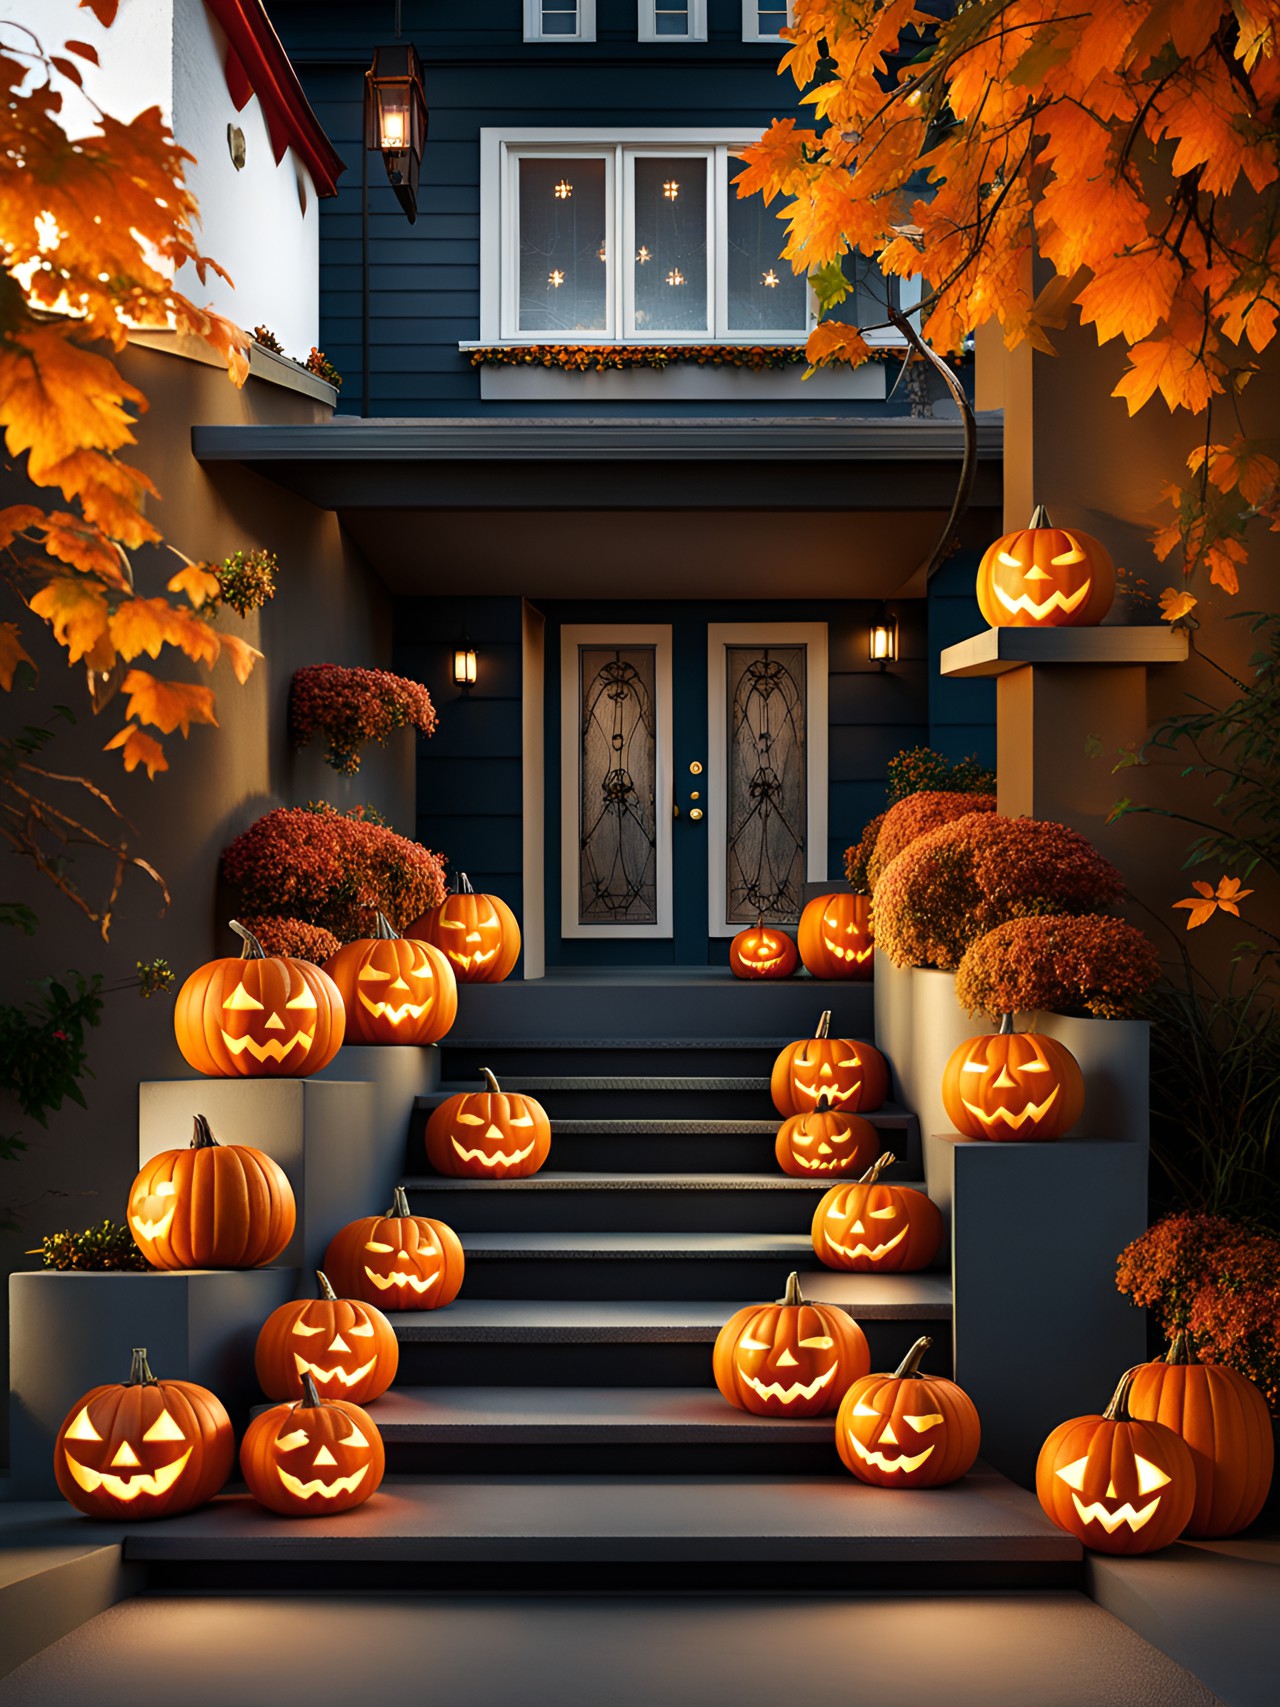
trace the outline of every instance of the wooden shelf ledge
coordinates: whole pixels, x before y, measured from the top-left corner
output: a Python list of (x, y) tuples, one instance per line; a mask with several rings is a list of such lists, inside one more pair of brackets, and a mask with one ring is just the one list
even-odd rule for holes
[(997, 676), (1030, 664), (1146, 665), (1184, 662), (1189, 652), (1186, 633), (1165, 627), (1116, 625), (1093, 627), (1028, 628), (991, 628), (942, 650), (940, 668), (943, 677), (974, 677)]

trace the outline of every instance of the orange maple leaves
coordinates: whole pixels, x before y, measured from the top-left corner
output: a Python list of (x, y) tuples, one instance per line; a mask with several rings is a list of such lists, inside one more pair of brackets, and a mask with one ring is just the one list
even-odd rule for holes
[(1240, 916), (1238, 903), (1255, 892), (1251, 889), (1241, 888), (1242, 879), (1222, 877), (1216, 888), (1203, 880), (1193, 880), (1192, 887), (1197, 891), (1197, 895), (1172, 903), (1174, 909), (1190, 909), (1186, 929), (1191, 930), (1207, 922), (1215, 911), (1221, 910), (1236, 917)]

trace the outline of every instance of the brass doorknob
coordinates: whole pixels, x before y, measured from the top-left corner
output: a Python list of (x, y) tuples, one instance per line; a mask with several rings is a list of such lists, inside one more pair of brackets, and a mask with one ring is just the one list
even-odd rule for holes
[(699, 808), (693, 808), (688, 815), (693, 821), (701, 820), (703, 816), (703, 811)]

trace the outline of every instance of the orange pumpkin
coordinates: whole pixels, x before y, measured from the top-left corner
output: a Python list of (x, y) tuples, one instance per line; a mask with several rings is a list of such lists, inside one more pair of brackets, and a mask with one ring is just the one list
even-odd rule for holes
[(1189, 1448), (1195, 1469), (1196, 1498), (1185, 1532), (1196, 1537), (1226, 1537), (1246, 1528), (1258, 1516), (1269, 1492), (1274, 1464), (1274, 1439), (1270, 1413), (1261, 1392), (1248, 1378), (1223, 1364), (1200, 1363), (1191, 1334), (1182, 1331), (1175, 1336), (1164, 1359), (1136, 1367), (1127, 1401), (1133, 1418), (1157, 1422), (1173, 1429)]
[(513, 910), (497, 895), (474, 891), (466, 872), (460, 873), (458, 890), (416, 921), (406, 934), (430, 944), (446, 955), (458, 982), (500, 982), (513, 970), (521, 949), (521, 933)]
[(1099, 624), (1115, 599), (1115, 572), (1111, 557), (1100, 541), (1085, 532), (1054, 527), (1042, 505), (1037, 507), (1027, 528), (1000, 537), (985, 552), (977, 574), (977, 597), (983, 615), (991, 626), (1085, 626)]
[(375, 935), (349, 942), (325, 963), (325, 970), (337, 985), (347, 1009), (347, 1043), (426, 1045), (446, 1035), (457, 1015), (457, 989), (453, 972), (445, 956), (426, 942), (399, 936), (381, 912), (376, 913)]
[(1036, 1492), (1044, 1511), (1054, 1523), (1095, 1551), (1126, 1555), (1148, 1553), (1168, 1545), (1184, 1532), (1196, 1502), (1196, 1473), (1190, 1450), (1177, 1433), (1159, 1422), (1133, 1419), (1126, 1403), (1135, 1371), (1124, 1374), (1104, 1414), (1072, 1418), (1051, 1431), (1039, 1454), (1036, 1472)]
[(1057, 1139), (1075, 1125), (1083, 1111), (1085, 1096), (1083, 1076), (1076, 1059), (1065, 1046), (1051, 1037), (1013, 1031), (1012, 1015), (1004, 1015), (999, 1033), (969, 1038), (953, 1051), (944, 1070), (941, 1088), (943, 1105), (957, 1131), (970, 1138), (1029, 1141)]
[(157, 1380), (150, 1371), (145, 1348), (134, 1348), (128, 1382), (96, 1387), (75, 1403), (58, 1432), (54, 1450), (54, 1470), (59, 1489), (71, 1504), (93, 1519), (140, 1520), (176, 1515), (206, 1503), (226, 1484), (236, 1455), (231, 1420), (218, 1398), (204, 1387), (182, 1380)]
[(802, 911), (798, 930), (799, 952), (806, 968), (814, 977), (826, 979), (869, 980), (873, 974), (873, 953), (872, 904), (869, 897), (848, 892), (835, 892), (811, 900)]
[(738, 932), (731, 941), (729, 952), (729, 966), (735, 976), (745, 979), (778, 979), (792, 976), (797, 966), (799, 957), (795, 940), (790, 934), (773, 925), (765, 926), (761, 914), (755, 925)]
[(910, 1187), (878, 1182), (880, 1174), (897, 1158), (885, 1151), (859, 1181), (834, 1186), (823, 1197), (814, 1213), (811, 1232), (815, 1254), (829, 1268), (860, 1272), (914, 1271), (929, 1267), (941, 1246), (945, 1229), (940, 1210), (926, 1195)]
[(302, 1401), (277, 1405), (259, 1414), (248, 1426), (240, 1451), (241, 1471), (251, 1496), (269, 1509), (286, 1516), (329, 1516), (362, 1504), (377, 1490), (385, 1470), (385, 1450), (379, 1431), (367, 1413), (352, 1401), (321, 1399), (309, 1374), (304, 1375)]
[(721, 1394), (735, 1407), (761, 1415), (794, 1418), (816, 1416), (834, 1410), (848, 1384), (871, 1367), (865, 1334), (841, 1307), (803, 1299), (797, 1273), (790, 1274), (783, 1299), (775, 1303), (746, 1307), (729, 1319), (716, 1338), (712, 1369)]
[(455, 1232), (442, 1222), (411, 1213), (403, 1186), (396, 1186), (392, 1208), (383, 1216), (365, 1217), (343, 1227), (330, 1242), (323, 1266), (343, 1296), (378, 1304), (384, 1310), (429, 1310), (444, 1307), (458, 1295), (466, 1265), (462, 1246)]
[(951, 1482), (966, 1474), (976, 1459), (980, 1443), (980, 1420), (972, 1399), (951, 1380), (921, 1374), (918, 1364), (933, 1342), (927, 1335), (918, 1339), (893, 1375), (867, 1374), (854, 1382), (844, 1395), (836, 1420), (836, 1445), (842, 1461), (858, 1480), (881, 1487), (931, 1487)]
[(159, 1269), (252, 1268), (269, 1264), (285, 1249), (293, 1235), (297, 1216), (294, 1195), (285, 1171), (268, 1154), (252, 1146), (218, 1144), (204, 1115), (196, 1115), (190, 1147), (160, 1153), (144, 1164), (131, 1186), (127, 1211), (130, 1230), (148, 1262)]
[(551, 1124), (541, 1104), (531, 1097), (502, 1091), (493, 1073), (487, 1068), (480, 1070), (489, 1089), (454, 1095), (437, 1107), (426, 1122), (425, 1139), (427, 1159), (436, 1172), (448, 1176), (499, 1180), (531, 1176), (541, 1168), (550, 1152)]
[(336, 1054), (344, 1038), (345, 1018), (342, 996), (327, 973), (310, 962), (285, 956), (267, 956), (255, 936), (234, 919), (229, 926), (243, 941), (242, 957), (215, 960), (197, 969), (186, 979), (175, 1001), (174, 1024), (177, 1043), (188, 1064), (205, 1076), (262, 1076), (305, 1077), (322, 1069)]
[(255, 1368), (259, 1385), (270, 1399), (297, 1399), (303, 1395), (303, 1378), (309, 1375), (322, 1398), (345, 1398), (362, 1405), (378, 1397), (390, 1387), (399, 1366), (399, 1346), (392, 1325), (378, 1308), (359, 1300), (338, 1299), (324, 1271), (316, 1271), (321, 1298), (287, 1302), (272, 1312), (260, 1331), (255, 1350)]
[(800, 1178), (856, 1173), (866, 1168), (874, 1159), (879, 1149), (879, 1133), (870, 1122), (857, 1115), (844, 1115), (831, 1110), (826, 1093), (820, 1095), (815, 1111), (790, 1117), (780, 1128), (775, 1143), (776, 1158), (784, 1173)]
[(844, 1113), (876, 1111), (883, 1103), (888, 1092), (888, 1069), (882, 1055), (871, 1044), (829, 1036), (831, 1016), (829, 1009), (822, 1014), (814, 1038), (790, 1043), (778, 1056), (771, 1075), (771, 1092), (776, 1109), (785, 1116), (816, 1110), (819, 1097), (825, 1094), (832, 1108)]

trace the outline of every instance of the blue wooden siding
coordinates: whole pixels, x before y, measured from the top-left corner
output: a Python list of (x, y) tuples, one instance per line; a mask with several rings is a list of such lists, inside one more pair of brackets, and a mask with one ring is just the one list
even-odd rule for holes
[(929, 745), (955, 760), (975, 753), (981, 762), (994, 770), (996, 762), (996, 685), (994, 679), (944, 678), (939, 673), (940, 654), (945, 648), (984, 630), (988, 626), (978, 607), (974, 584), (981, 551), (969, 548), (958, 551), (939, 569), (930, 585), (928, 603)]

